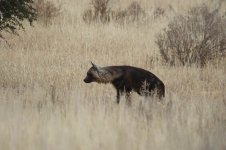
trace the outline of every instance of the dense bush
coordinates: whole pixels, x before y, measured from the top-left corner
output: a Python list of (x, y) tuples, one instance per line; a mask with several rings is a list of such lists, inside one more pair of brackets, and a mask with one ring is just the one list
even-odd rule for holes
[(165, 62), (173, 65), (177, 64), (186, 65), (195, 64), (203, 66), (211, 59), (218, 58), (225, 54), (226, 44), (226, 38), (225, 19), (222, 18), (217, 10), (211, 12), (205, 5), (203, 6), (193, 8), (189, 11), (187, 15), (180, 15), (176, 17), (168, 24), (168, 28), (164, 29), (163, 33), (159, 34), (156, 42), (159, 48), (162, 57)]
[(24, 28), (22, 22), (25, 20), (29, 21), (31, 23), (36, 20), (37, 15), (36, 14), (35, 10), (32, 6), (33, 1), (31, 0), (0, 0), (0, 38), (3, 38), (1, 32), (4, 31), (15, 34), (17, 34), (17, 30), (21, 28), (23, 29)]

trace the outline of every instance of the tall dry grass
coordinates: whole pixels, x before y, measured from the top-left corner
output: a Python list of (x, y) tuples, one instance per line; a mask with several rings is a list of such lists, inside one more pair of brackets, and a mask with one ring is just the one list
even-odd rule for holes
[[(64, 10), (60, 17), (55, 19), (52, 25), (45, 27), (37, 23), (34, 28), (27, 27), (25, 32), (21, 32), (19, 37), (6, 35), (11, 47), (1, 41), (0, 57), (0, 150), (12, 149), (22, 150), (27, 149), (90, 149), (94, 150), (107, 149), (111, 150), (122, 149), (168, 149), (225, 149), (226, 129), (226, 60), (221, 60), (207, 64), (207, 66), (201, 69), (194, 66), (188, 67), (172, 67), (161, 65), (158, 48), (155, 44), (156, 34), (168, 23), (171, 18), (167, 17), (137, 25), (122, 26), (112, 23), (106, 25), (98, 24), (86, 25), (82, 19), (82, 14), (89, 1), (60, 0)], [(132, 107), (126, 107), (124, 98), (119, 106), (115, 102), (115, 91), (111, 85), (84, 84), (83, 79), (90, 65), (90, 60), (100, 65), (132, 65), (144, 68), (154, 73), (163, 80), (166, 86), (166, 98), (162, 104), (152, 99), (146, 99), (135, 94), (132, 95)], [(146, 10), (160, 6), (167, 6), (168, 2), (174, 7), (177, 13), (183, 13), (189, 7), (199, 4), (201, 2), (193, 0), (186, 2), (175, 0), (169, 2), (142, 0), (141, 4)], [(129, 0), (121, 0), (112, 2), (112, 7), (129, 4)], [(215, 5), (210, 1), (204, 1), (210, 6)]]

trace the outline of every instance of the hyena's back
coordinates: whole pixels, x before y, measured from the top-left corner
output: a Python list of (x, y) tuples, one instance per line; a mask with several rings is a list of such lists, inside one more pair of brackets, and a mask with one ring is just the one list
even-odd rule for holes
[(108, 72), (114, 72), (114, 75), (116, 71), (119, 76), (119, 77), (112, 81), (112, 83), (115, 87), (116, 89), (121, 90), (125, 90), (128, 92), (132, 91), (132, 90), (137, 92), (138, 94), (142, 94), (144, 90), (148, 90), (150, 92), (155, 92), (155, 90), (160, 98), (165, 96), (165, 87), (162, 81), (156, 76), (152, 73), (146, 70), (140, 68), (129, 66), (110, 66), (105, 68), (108, 70), (110, 71)]

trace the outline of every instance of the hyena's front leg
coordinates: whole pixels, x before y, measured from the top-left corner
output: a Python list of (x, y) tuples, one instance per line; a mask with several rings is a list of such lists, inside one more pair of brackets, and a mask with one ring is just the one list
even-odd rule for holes
[(116, 95), (117, 100), (116, 101), (118, 105), (120, 101), (120, 91), (121, 90), (117, 89), (117, 97)]

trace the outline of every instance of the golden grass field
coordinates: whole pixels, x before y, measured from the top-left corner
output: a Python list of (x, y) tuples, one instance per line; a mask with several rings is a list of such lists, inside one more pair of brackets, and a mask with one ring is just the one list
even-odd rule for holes
[[(173, 16), (152, 20), (140, 25), (129, 25), (121, 26), (113, 23), (107, 24), (85, 24), (82, 19), (82, 14), (89, 4), (89, 0), (59, 0), (54, 3), (62, 5), (62, 14), (54, 20), (52, 25), (46, 26), (37, 23), (32, 27), (26, 26), (25, 32), (21, 31), (19, 36), (5, 35), (10, 47), (4, 42), (0, 41), (0, 150), (79, 150), (178, 150), (226, 150), (226, 60), (220, 60), (210, 63), (204, 68), (162, 65), (158, 49), (155, 43), (156, 36), (167, 24)], [(101, 66), (116, 65), (132, 65), (146, 69), (157, 75), (166, 84), (166, 97), (162, 103), (150, 98), (143, 98), (134, 93), (132, 97), (132, 107), (127, 107), (124, 97), (118, 106), (115, 101), (115, 89), (109, 84), (84, 84), (83, 79), (90, 66), (90, 60)], [(210, 0), (192, 0), (188, 1), (174, 0), (141, 0), (140, 3), (147, 12), (158, 6), (167, 7), (168, 3), (174, 7), (177, 13), (184, 13), (188, 9), (201, 3), (206, 3), (211, 7), (215, 7), (215, 3)], [(112, 7), (126, 6), (132, 1), (126, 0), (113, 0)]]

